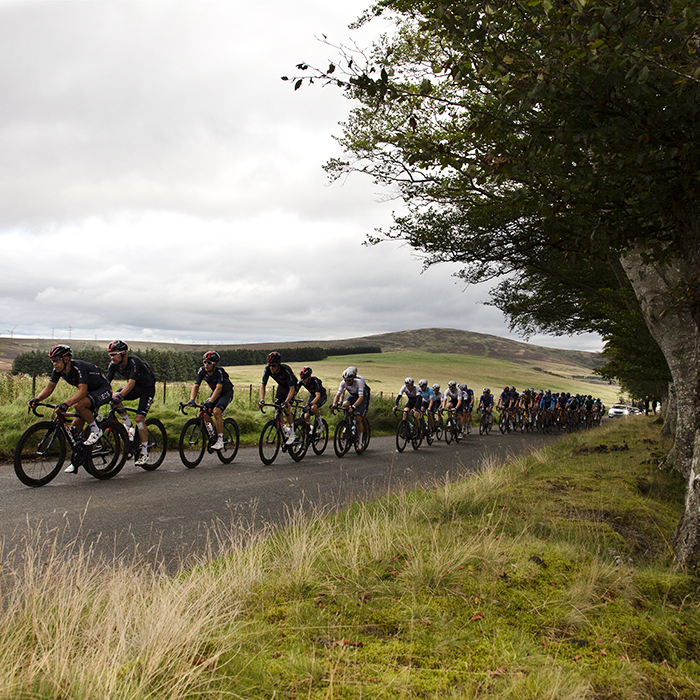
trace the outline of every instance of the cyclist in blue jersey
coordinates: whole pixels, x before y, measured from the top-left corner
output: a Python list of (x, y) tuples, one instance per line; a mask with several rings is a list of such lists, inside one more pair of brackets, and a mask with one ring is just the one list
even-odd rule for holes
[(207, 429), (212, 437), (214, 428), (208, 416), (212, 415), (217, 435), (217, 439), (211, 448), (218, 451), (224, 449), (224, 432), (223, 413), (232, 400), (234, 393), (234, 388), (224, 368), (217, 366), (220, 360), (219, 352), (209, 351), (203, 355), (203, 364), (198, 371), (191, 392), (191, 396), (187, 405), (194, 406), (201, 385), (204, 381), (210, 387), (212, 394), (204, 401), (205, 411), (204, 419), (207, 425)]
[(431, 429), (434, 429), (434, 411), (433, 407), (436, 402), (435, 394), (432, 387), (428, 386), (428, 383), (426, 379), (420, 379), (418, 385), (422, 400), (422, 410), (427, 413), (428, 421)]
[[(127, 380), (127, 384), (112, 394), (111, 404), (119, 414), (132, 439), (137, 428), (140, 441), (140, 453), (134, 464), (141, 466), (148, 463), (148, 430), (145, 423), (145, 419), (154, 399), (155, 391), (155, 375), (148, 364), (136, 356), (128, 354), (128, 345), (120, 340), (114, 340), (108, 347), (108, 353), (111, 361), (107, 371), (107, 381), (111, 384), (116, 374)], [(139, 400), (135, 415), (136, 428), (132, 424), (123, 403), (124, 400)]]
[[(74, 432), (79, 432), (87, 422), (89, 426), (89, 434), (84, 441), (84, 445), (93, 445), (102, 436), (102, 432), (96, 422), (95, 413), (99, 407), (108, 403), (112, 394), (110, 386), (102, 370), (92, 363), (72, 358), (72, 351), (69, 346), (60, 344), (51, 348), (49, 355), (53, 369), (46, 387), (34, 398), (30, 399), (28, 405), (33, 408), (40, 402), (51, 396), (61, 378), (69, 384), (77, 388), (76, 393), (58, 406), (56, 410), (64, 414), (71, 406), (77, 414), (71, 426)], [(66, 469), (66, 473), (77, 473), (77, 467), (71, 463)]]
[(304, 366), (300, 372), (300, 379), (296, 387), (296, 393), (303, 387), (309, 392), (305, 413), (305, 420), (310, 423), (309, 413), (314, 416), (314, 422), (312, 430), (315, 431), (317, 426), (321, 427), (321, 417), (320, 408), (327, 402), (327, 392), (321, 381), (318, 377), (312, 375), (312, 369)]
[(278, 384), (275, 398), (275, 402), (282, 406), (287, 423), (283, 428), (286, 444), (292, 444), (295, 439), (295, 433), (293, 427), (293, 417), (291, 409), (291, 403), (296, 393), (297, 379), (289, 365), (281, 363), (281, 356), (279, 352), (273, 351), (268, 356), (260, 388), (260, 399), (259, 404), (262, 410), (265, 400), (267, 382), (271, 378)]

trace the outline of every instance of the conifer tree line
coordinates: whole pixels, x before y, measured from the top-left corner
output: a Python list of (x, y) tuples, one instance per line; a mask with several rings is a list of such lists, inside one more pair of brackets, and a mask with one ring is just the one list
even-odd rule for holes
[[(202, 351), (161, 350), (148, 348), (136, 350), (132, 352), (149, 364), (153, 370), (157, 381), (188, 381), (192, 380), (201, 364)], [(284, 363), (309, 363), (322, 360), (330, 356), (346, 355), (364, 353), (381, 353), (381, 347), (377, 345), (367, 346), (356, 346), (323, 348), (319, 346), (286, 348), (279, 348)], [(46, 351), (37, 351), (23, 352), (15, 358), (12, 365), (12, 374), (27, 374), (31, 376), (49, 375), (52, 369)], [(225, 366), (244, 365), (264, 365), (270, 350), (255, 349), (217, 349), (221, 357), (221, 364)], [(73, 348), (75, 358), (91, 362), (106, 371), (109, 364), (109, 358), (105, 349), (100, 349), (90, 346), (79, 348)]]

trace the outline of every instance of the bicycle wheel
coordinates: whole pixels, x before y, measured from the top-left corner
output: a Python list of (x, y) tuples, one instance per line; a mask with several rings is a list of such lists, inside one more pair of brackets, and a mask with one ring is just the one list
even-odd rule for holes
[(486, 432), (486, 423), (487, 419), (483, 413), (480, 417), (479, 426), (479, 435), (484, 435)]
[(325, 451), (328, 441), (329, 431), (327, 422), (321, 418), (320, 427), (319, 429), (319, 423), (316, 423), (316, 428), (311, 439), (311, 445), (313, 450), (316, 455), (321, 455)]
[(433, 433), (428, 420), (425, 416), (422, 420), (422, 425), (423, 435), (429, 447), (432, 445), (434, 440)]
[(295, 420), (293, 425), (295, 436), (295, 441), (287, 448), (291, 457), (295, 462), (299, 462), (305, 455), (308, 449), (309, 443), (307, 436), (307, 426), (304, 420), (300, 418)]
[(227, 464), (231, 463), (235, 457), (238, 451), (240, 438), (238, 425), (233, 418), (226, 418), (224, 421), (224, 429), (223, 434), (224, 448), (215, 452), (222, 463)]
[(266, 423), (261, 432), (259, 440), (259, 454), (262, 462), (266, 465), (271, 465), (277, 457), (280, 448), (281, 440), (281, 434), (278, 428), (275, 420), (271, 420)]
[(452, 441), (454, 432), (452, 428), (453, 422), (454, 422), (452, 418), (448, 418), (445, 424), (445, 429), (444, 431), (445, 441), (448, 446)]
[(86, 448), (84, 466), (85, 470), (92, 476), (100, 480), (107, 480), (112, 478), (120, 472), (124, 465), (128, 456), (129, 438), (126, 430), (119, 420), (106, 420), (101, 423), (102, 435), (95, 444)]
[(504, 434), (508, 431), (508, 419), (507, 412), (503, 411), (499, 416), (498, 426), (501, 433)]
[[(138, 466), (147, 471), (154, 471), (161, 465), (167, 452), (167, 435), (165, 427), (159, 419), (154, 418), (150, 418), (145, 421), (148, 431), (148, 439), (147, 443), (148, 449), (148, 462)], [(138, 455), (138, 448), (136, 452)]]
[(36, 487), (42, 486), (50, 482), (59, 472), (66, 456), (66, 439), (59, 427), (50, 421), (43, 421), (30, 426), (19, 439), (14, 452), (14, 470), (20, 481), (27, 486)]
[(413, 450), (417, 450), (422, 443), (423, 435), (421, 423), (416, 420), (415, 416), (414, 416), (408, 420), (410, 420), (410, 428), (409, 432), (411, 445)]
[(334, 450), (337, 457), (342, 458), (347, 453), (350, 448), (351, 442), (351, 437), (350, 430), (346, 421), (342, 420), (336, 427), (334, 434)]
[(197, 418), (190, 418), (184, 425), (181, 431), (179, 439), (178, 448), (181, 460), (186, 467), (190, 469), (194, 468), (202, 461), (207, 444), (207, 435), (201, 419)]
[(371, 430), (368, 421), (364, 418), (365, 428), (363, 432), (361, 441), (357, 444), (355, 448), (356, 454), (360, 455), (364, 453), (368, 448), (371, 436)]
[(408, 423), (406, 419), (402, 418), (397, 426), (396, 435), (396, 445), (397, 449), (400, 453), (404, 451), (408, 441)]
[(443, 425), (436, 418), (435, 423), (435, 438), (438, 442), (442, 439), (443, 433)]

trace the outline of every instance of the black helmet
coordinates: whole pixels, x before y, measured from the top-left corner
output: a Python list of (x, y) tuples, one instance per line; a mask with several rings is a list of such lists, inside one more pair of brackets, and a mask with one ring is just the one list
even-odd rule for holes
[(52, 347), (48, 355), (49, 359), (59, 359), (68, 356), (72, 356), (72, 351), (70, 347), (64, 344), (60, 344)]
[(218, 352), (214, 351), (207, 351), (203, 356), (203, 362), (209, 362), (218, 363), (220, 360), (220, 356)]
[(109, 344), (108, 348), (108, 352), (124, 352), (128, 351), (128, 345), (124, 341), (118, 340), (114, 340)]
[(300, 377), (301, 379), (305, 379), (311, 376), (312, 372), (311, 368), (307, 366), (306, 366), (301, 369), (300, 373)]
[(279, 364), (281, 361), (281, 356), (279, 352), (274, 351), (270, 353), (269, 354), (267, 358), (267, 364)]

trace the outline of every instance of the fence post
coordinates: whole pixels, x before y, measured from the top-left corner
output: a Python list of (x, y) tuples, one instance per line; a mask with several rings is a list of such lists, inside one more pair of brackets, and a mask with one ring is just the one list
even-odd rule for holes
[(249, 409), (252, 405), (252, 384), (249, 384)]
[(165, 405), (166, 401), (166, 391), (167, 381), (165, 378), (163, 381), (163, 402)]

